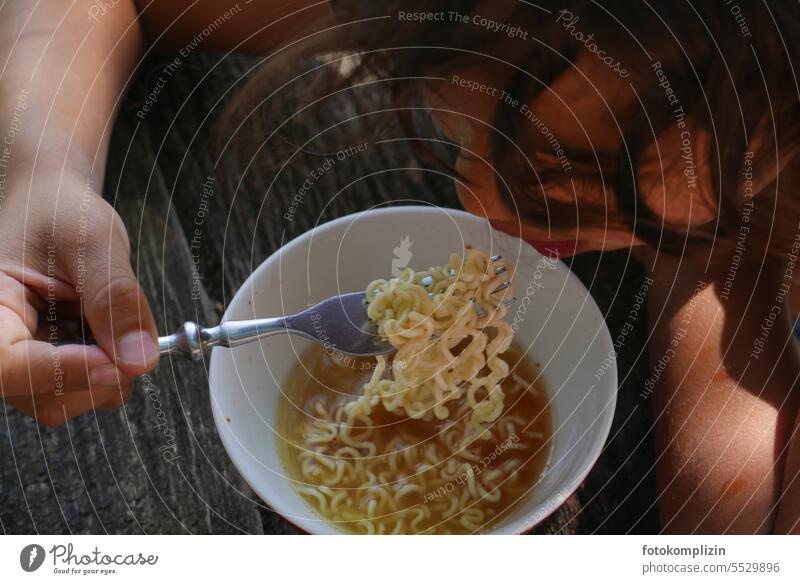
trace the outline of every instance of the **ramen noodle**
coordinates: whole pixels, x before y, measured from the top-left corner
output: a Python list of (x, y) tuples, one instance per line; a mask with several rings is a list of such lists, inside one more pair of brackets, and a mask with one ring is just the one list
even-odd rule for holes
[(359, 533), (468, 533), (483, 530), (506, 513), (533, 488), (546, 459), (550, 422), (545, 391), (535, 384), (539, 372), (527, 369), (521, 351), (509, 351), (514, 334), (504, 318), (507, 308), (502, 300), (513, 293), (501, 286), (512, 274), (508, 263), (493, 262), (485, 252), (468, 250), (463, 258), (452, 254), (447, 265), (418, 272), (408, 269), (396, 278), (373, 281), (367, 288), (368, 316), (396, 350), (392, 358), (342, 359), (315, 346), (302, 356), (302, 366), (287, 386), (286, 395), (298, 402), (285, 411), (287, 445), (286, 464), (300, 485), (298, 491), (323, 518), (338, 523), (343, 529)]

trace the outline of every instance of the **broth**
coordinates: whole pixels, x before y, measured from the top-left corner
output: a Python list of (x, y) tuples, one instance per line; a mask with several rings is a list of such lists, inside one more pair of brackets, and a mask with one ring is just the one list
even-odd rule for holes
[[(373, 408), (371, 440), (377, 448), (375, 456), (359, 453), (363, 458), (347, 458), (350, 463), (360, 460), (376, 478), (372, 485), (367, 485), (354, 474), (343, 473), (339, 482), (332, 486), (322, 486), (309, 479), (308, 469), (313, 470), (314, 461), (302, 463), (317, 446), (309, 438), (309, 429), (324, 416), (333, 426), (333, 412), (359, 393), (372, 374), (375, 360), (329, 355), (316, 343), (303, 353), (285, 385), (279, 408), (280, 454), (289, 476), (315, 513), (344, 531), (352, 533), (471, 533), (490, 529), (533, 491), (546, 466), (549, 454), (552, 428), (548, 394), (540, 375), (538, 363), (533, 363), (513, 344), (502, 356), (512, 370), (501, 386), (505, 394), (505, 407), (500, 418), (494, 422), (490, 440), (477, 440), (469, 446), (469, 456), (461, 452), (447, 433), (469, 409), (463, 398), (452, 406), (450, 419), (421, 420), (388, 412), (379, 404)], [(385, 491), (402, 494), (401, 505), (373, 521), (362, 521), (374, 513), (376, 499)], [(310, 495), (308, 487), (316, 487), (334, 494), (331, 504), (323, 497)], [(487, 481), (495, 475), (494, 482), (476, 494), (476, 480)], [(334, 441), (332, 449), (354, 450)], [(333, 466), (337, 458), (332, 456), (321, 461)]]

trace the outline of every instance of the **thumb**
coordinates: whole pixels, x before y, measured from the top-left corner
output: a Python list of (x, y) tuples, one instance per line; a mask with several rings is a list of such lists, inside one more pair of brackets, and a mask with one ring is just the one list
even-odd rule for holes
[(114, 212), (107, 233), (109, 238), (104, 245), (87, 245), (84, 255), (83, 282), (74, 277), (73, 282), (81, 283), (76, 288), (81, 297), (85, 317), (98, 344), (113, 359), (120, 370), (129, 375), (143, 374), (154, 368), (159, 359), (156, 329), (153, 316), (146, 298), (139, 285), (130, 263), (128, 242), (121, 220)]

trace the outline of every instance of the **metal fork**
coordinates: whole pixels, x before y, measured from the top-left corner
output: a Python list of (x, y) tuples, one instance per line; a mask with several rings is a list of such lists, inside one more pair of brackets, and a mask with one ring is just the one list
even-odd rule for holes
[[(355, 292), (329, 298), (295, 315), (282, 317), (224, 322), (214, 327), (204, 328), (191, 321), (186, 322), (176, 333), (158, 338), (160, 354), (181, 354), (195, 361), (199, 361), (214, 347), (237, 347), (278, 333), (292, 333), (320, 343), (328, 350), (350, 356), (366, 356), (383, 355), (393, 352), (394, 348), (389, 342), (378, 335), (377, 327), (367, 317), (367, 301), (365, 292)], [(496, 288), (493, 293), (507, 289), (511, 283), (507, 281)], [(514, 302), (513, 298), (501, 301), (508, 306)], [(499, 275), (505, 272), (505, 268), (501, 267), (494, 272)], [(492, 256), (492, 262), (498, 261), (501, 256)]]
[(329, 298), (297, 314), (291, 316), (226, 322), (212, 328), (202, 328), (192, 321), (187, 322), (175, 333), (158, 339), (160, 354), (182, 354), (196, 361), (201, 359), (213, 346), (236, 347), (277, 333), (292, 333), (315, 341), (332, 350), (346, 355), (361, 356), (388, 354), (394, 350), (391, 344), (378, 336), (377, 328), (367, 317), (365, 292), (356, 292)]

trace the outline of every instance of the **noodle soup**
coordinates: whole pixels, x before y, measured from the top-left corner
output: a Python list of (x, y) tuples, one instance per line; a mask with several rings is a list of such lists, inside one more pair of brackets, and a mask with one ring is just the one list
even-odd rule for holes
[(350, 435), (358, 439), (359, 447), (343, 442), (335, 430), (342, 424), (345, 405), (355, 400), (374, 373), (375, 360), (328, 355), (319, 345), (310, 346), (301, 356), (285, 385), (278, 411), (281, 457), (290, 479), (315, 513), (345, 532), (387, 534), (395, 533), (462, 534), (489, 530), (533, 491), (548, 462), (552, 427), (548, 396), (537, 365), (513, 345), (501, 355), (512, 369), (501, 383), (505, 404), (502, 414), (490, 424), (485, 435), (466, 444), (461, 438), (469, 432), (471, 407), (466, 396), (448, 403), (450, 413), (446, 419), (415, 419), (400, 411), (390, 412), (377, 405), (369, 417), (369, 424), (353, 424)]
[[(412, 267), (424, 268), (445, 260), (445, 249), (458, 253), (467, 241), (475, 249), (501, 255), (515, 271), (501, 278), (529, 289), (516, 291), (527, 298), (531, 282), (537, 283), (535, 296), (510, 306), (503, 318), (510, 328), (501, 327), (500, 317), (474, 323), (450, 322), (456, 326), (434, 323), (433, 339), (485, 332), (493, 340), (514, 333), (512, 352), (502, 346), (502, 358), (512, 353), (514, 343), (526, 353), (528, 361), (516, 369), (521, 376), (535, 375), (534, 359), (542, 363), (553, 433), (539, 464), (549, 463), (538, 483), (536, 470), (526, 468), (523, 491), (533, 489), (498, 519), (485, 523), (480, 532), (507, 534), (524, 532), (554, 512), (582, 483), (603, 449), (614, 415), (618, 375), (614, 362), (598, 380), (595, 371), (613, 352), (613, 343), (602, 313), (584, 286), (564, 264), (547, 260), (529, 244), (492, 229), (486, 220), (458, 210), (421, 206), (403, 206), (374, 209), (319, 225), (283, 247), (255, 270), (227, 306), (224, 322), (297, 312), (320, 300), (345, 291), (361, 290), (376, 277), (387, 276), (396, 243), (409, 234), (415, 245)], [(211, 352), (209, 374), (211, 406), (218, 434), (235, 467), (260, 499), (308, 533), (324, 533), (381, 531), (380, 525), (351, 521), (336, 523), (346, 513), (337, 500), (335, 514), (313, 511), (317, 503), (299, 490), (331, 479), (331, 475), (312, 475), (311, 481), (301, 475), (300, 451), (314, 451), (321, 443), (306, 449), (297, 425), (308, 423), (313, 392), (338, 404), (376, 394), (381, 399), (383, 387), (363, 386), (366, 375), (354, 376), (328, 384), (354, 396), (346, 399), (329, 389), (293, 384), (288, 398), (300, 406), (300, 412), (284, 397), (290, 380), (297, 379), (298, 358), (310, 369), (314, 358), (301, 354), (312, 342), (276, 334), (235, 349), (216, 347)], [(406, 421), (426, 436), (413, 402), (429, 403), (429, 394), (441, 401), (434, 388), (399, 404), (393, 415), (379, 415)], [(412, 487), (406, 495), (431, 508), (448, 500), (461, 485), (456, 471), (452, 485), (426, 501)], [(413, 356), (424, 344), (401, 355), (401, 346), (392, 358), (406, 361), (403, 379), (395, 375), (393, 381), (405, 385), (415, 368), (432, 367), (428, 361), (414, 363)], [(440, 299), (433, 308), (448, 306), (447, 313), (435, 311), (436, 320), (458, 318), (460, 309), (448, 299)], [(475, 408), (468, 414), (480, 424), (498, 432), (498, 420)], [(463, 290), (491, 316), (491, 307), (479, 290), (465, 286)], [(454, 379), (456, 388), (469, 384), (472, 371), (465, 363), (472, 355), (461, 354), (464, 373)], [(488, 296), (501, 300), (504, 293), (492, 293), (499, 287), (492, 276), (485, 282)], [(342, 477), (358, 488), (370, 487), (368, 474), (360, 483), (350, 473)], [(447, 419), (457, 421), (456, 399), (445, 404), (451, 411)], [(412, 532), (409, 524), (417, 518), (409, 513), (399, 531)], [(347, 512), (366, 519), (369, 510), (357, 507)], [(518, 408), (512, 395), (504, 395), (504, 407)], [(474, 531), (460, 526), (426, 531)], [(506, 449), (494, 458), (502, 463), (513, 450)], [(413, 322), (402, 322), (402, 331), (413, 332)], [(288, 446), (283, 437), (291, 437), (301, 449)], [(512, 391), (508, 381), (499, 381), (507, 394)], [(517, 319), (524, 302), (528, 305), (523, 319)], [(420, 305), (426, 315), (430, 308), (421, 297)], [(498, 512), (495, 502), (480, 507)], [(477, 398), (489, 398), (486, 385)], [(339, 493), (331, 486), (326, 501)], [(488, 338), (485, 359), (492, 358)], [(372, 510), (380, 514), (380, 497)], [(489, 444), (476, 443), (475, 448), (488, 448)], [(447, 425), (438, 417), (433, 424)]]

